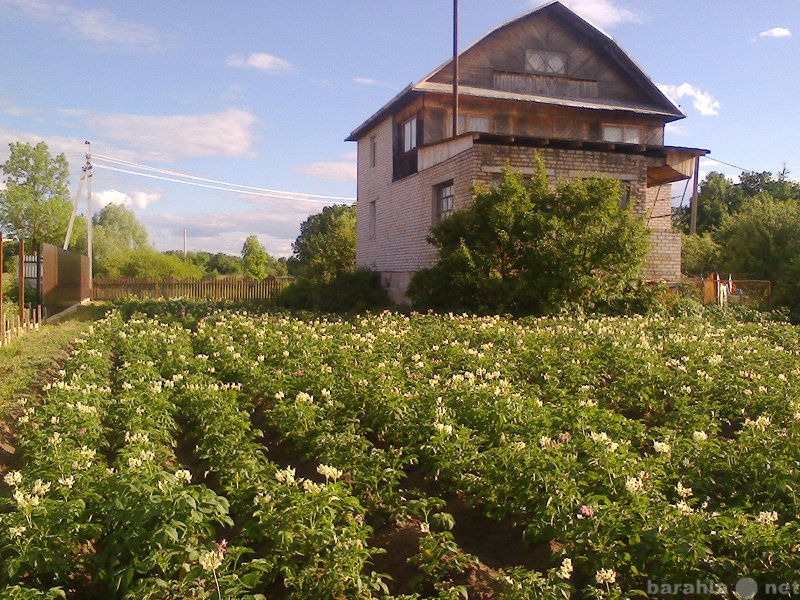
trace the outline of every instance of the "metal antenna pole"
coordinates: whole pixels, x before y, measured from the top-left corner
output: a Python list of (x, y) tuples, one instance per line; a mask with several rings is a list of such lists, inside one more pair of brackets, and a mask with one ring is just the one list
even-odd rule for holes
[(459, 82), (459, 73), (458, 40), (458, 0), (454, 0), (453, 9), (453, 76), (453, 96), (452, 100), (453, 104), (453, 117), (452, 124), (453, 138), (459, 134), (458, 128), (459, 114), (459, 92), (458, 88)]

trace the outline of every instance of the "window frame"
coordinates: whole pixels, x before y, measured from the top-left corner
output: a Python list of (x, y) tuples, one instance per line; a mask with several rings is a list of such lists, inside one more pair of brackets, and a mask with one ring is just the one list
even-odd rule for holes
[[(525, 60), (525, 72), (544, 75), (563, 76), (568, 76), (569, 55), (563, 52), (559, 52), (536, 49), (526, 49)], [(535, 56), (540, 57), (545, 67), (542, 69), (538, 69), (531, 65), (531, 58)], [(562, 66), (558, 71), (551, 68), (550, 59), (557, 58), (562, 61)]]
[[(455, 191), (454, 180), (450, 179), (442, 182), (434, 186), (433, 190), (434, 202), (434, 224), (440, 223), (451, 215), (455, 210)], [(445, 208), (445, 203), (442, 201), (446, 201), (446, 211)], [(450, 192), (445, 194), (442, 192)]]
[(401, 131), (403, 148), (403, 152), (406, 153), (413, 151), (417, 148), (417, 135), (418, 129), (417, 117), (415, 116), (404, 121), (401, 125)]
[[(604, 142), (623, 144), (630, 144), (641, 145), (643, 137), (643, 128), (637, 125), (615, 124), (603, 124), (602, 137)], [(618, 130), (620, 139), (610, 139), (609, 131)], [(629, 135), (635, 133), (635, 140), (631, 141)]]
[[(493, 133), (493, 120), (490, 115), (479, 113), (459, 113), (458, 122), (458, 130), (460, 135), (468, 132), (481, 133)], [(484, 119), (489, 123), (485, 129), (479, 128), (471, 128), (469, 124), (475, 120), (482, 120)], [(450, 112), (446, 125), (446, 129), (447, 137), (453, 137), (452, 132), (452, 112)]]

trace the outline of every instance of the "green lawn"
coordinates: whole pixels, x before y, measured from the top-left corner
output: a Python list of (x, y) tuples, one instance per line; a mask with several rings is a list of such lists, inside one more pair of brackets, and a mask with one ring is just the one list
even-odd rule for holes
[(83, 308), (76, 313), (55, 324), (45, 324), (37, 331), (30, 332), (0, 349), (0, 410), (4, 409), (8, 400), (13, 400), (20, 395), (38, 391), (42, 385), (52, 378), (52, 373), (64, 359), (70, 342), (82, 333), (89, 329), (90, 325), (104, 312), (105, 307), (92, 306)]

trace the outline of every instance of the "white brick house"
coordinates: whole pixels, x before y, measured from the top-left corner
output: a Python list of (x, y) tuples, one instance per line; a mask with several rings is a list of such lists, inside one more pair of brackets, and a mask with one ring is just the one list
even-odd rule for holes
[(612, 39), (558, 2), (551, 2), (489, 32), (459, 55), (459, 119), (457, 135), (453, 135), (453, 72), (451, 60), (420, 81), (406, 88), (351, 133), (347, 140), (358, 142), (358, 198), (357, 267), (378, 270), (393, 299), (400, 300), (413, 272), (433, 265), (437, 250), (425, 241), (430, 227), (449, 212), (469, 205), (473, 182), (493, 183), (505, 164), (523, 172), (532, 172), (536, 153), (543, 161), (552, 184), (562, 179), (600, 175), (624, 181), (635, 210), (646, 217), (651, 233), (651, 252), (641, 278), (675, 280), (680, 276), (680, 233), (672, 229), (670, 184), (694, 176), (697, 157), (707, 154), (705, 150), (664, 146), (664, 124), (686, 117)]

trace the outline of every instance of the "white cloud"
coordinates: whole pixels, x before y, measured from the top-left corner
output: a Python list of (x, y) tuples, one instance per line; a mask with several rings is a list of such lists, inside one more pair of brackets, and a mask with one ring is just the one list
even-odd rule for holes
[(102, 207), (112, 203), (120, 204), (127, 207), (135, 207), (144, 210), (150, 204), (160, 199), (162, 194), (155, 192), (136, 191), (130, 194), (113, 189), (109, 189), (92, 194), (93, 202), (96, 200), (99, 206)]
[(659, 89), (668, 97), (677, 104), (682, 98), (687, 97), (691, 98), (693, 107), (703, 116), (713, 116), (719, 113), (720, 104), (711, 94), (700, 89), (688, 83), (684, 83), (678, 86), (667, 84), (658, 84)]
[(665, 123), (665, 133), (673, 135), (682, 136), (689, 135), (685, 125), (678, 123)]
[(265, 53), (253, 53), (246, 57), (236, 54), (227, 56), (227, 65), (236, 68), (252, 68), (269, 72), (275, 74), (288, 71), (292, 69), (292, 65), (287, 60)]
[(309, 177), (339, 181), (355, 181), (357, 178), (357, 166), (355, 162), (316, 162), (296, 167), (293, 171), (297, 174)]
[(365, 85), (376, 85), (379, 83), (376, 79), (368, 78), (357, 77), (352, 80), (356, 83), (357, 83)]
[(789, 29), (782, 27), (775, 27), (768, 30), (760, 32), (758, 36), (760, 38), (787, 38), (792, 36), (791, 32)]
[(7, 99), (0, 97), (0, 113), (13, 117), (34, 117), (37, 113), (36, 109), (29, 107), (25, 107), (17, 106)]
[(157, 33), (149, 27), (136, 23), (121, 20), (108, 10), (100, 9), (79, 10), (66, 3), (49, 0), (0, 0), (0, 6), (4, 5), (20, 10), (26, 17), (41, 21), (59, 24), (65, 31), (75, 32), (86, 39), (96, 42), (141, 47), (154, 47), (158, 45), (159, 39)]
[[(616, 0), (564, 0), (564, 4), (585, 19), (599, 26), (611, 26), (628, 22), (637, 22), (641, 21), (640, 15), (633, 11), (620, 5)], [(541, 0), (534, 0), (531, 4), (541, 5)]]
[(132, 147), (140, 152), (139, 156), (150, 161), (171, 161), (182, 158), (219, 156), (255, 158), (253, 147), (256, 139), (254, 129), (258, 119), (252, 113), (238, 109), (229, 109), (218, 113), (199, 115), (178, 115), (162, 116), (106, 113), (100, 114), (82, 110), (61, 110), (64, 115), (78, 119), (92, 130), (92, 134)]
[(84, 164), (85, 140), (81, 138), (74, 138), (7, 129), (0, 126), (0, 158), (8, 152), (8, 142), (21, 142), (35, 145), (41, 141), (45, 142), (51, 155), (65, 154), (69, 162), (74, 180), (80, 177), (80, 167)]

